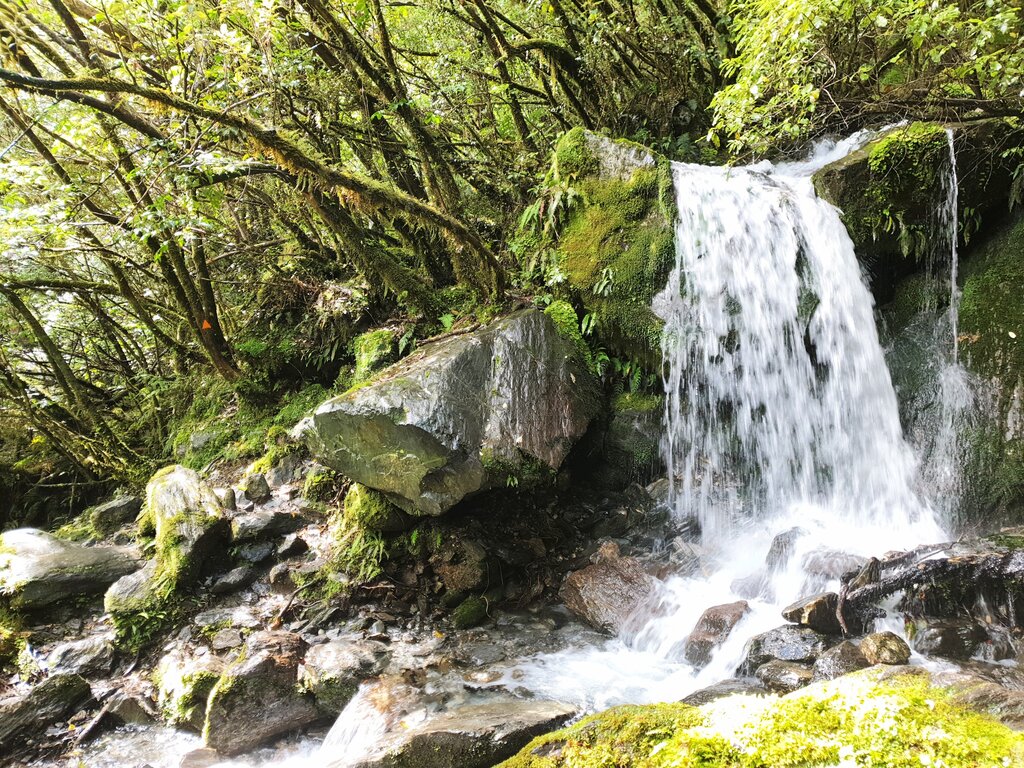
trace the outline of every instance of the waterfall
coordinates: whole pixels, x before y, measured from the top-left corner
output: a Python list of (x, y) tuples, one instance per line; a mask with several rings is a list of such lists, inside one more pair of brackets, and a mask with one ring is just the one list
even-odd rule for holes
[(678, 515), (699, 518), (707, 541), (730, 536), (730, 529), (753, 520), (791, 517), (796, 512), (821, 520), (908, 531), (932, 513), (915, 491), (916, 458), (902, 436), (897, 401), (876, 330), (871, 297), (838, 210), (816, 196), (810, 177), (816, 162), (775, 167), (722, 168), (675, 164), (674, 177), (678, 214), (676, 267), (654, 307), (666, 322), (663, 349), (666, 366), (665, 455), (673, 488), (672, 504)]

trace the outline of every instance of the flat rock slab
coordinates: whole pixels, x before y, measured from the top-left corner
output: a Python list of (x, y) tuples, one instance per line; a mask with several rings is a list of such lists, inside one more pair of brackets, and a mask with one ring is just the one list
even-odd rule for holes
[(574, 707), (559, 702), (532, 700), (507, 700), (463, 707), (443, 714), (409, 730), (393, 735), (380, 754), (356, 764), (352, 768), (488, 768), (512, 756), (534, 738), (558, 728), (578, 713)]
[(59, 539), (45, 532), (34, 529), (17, 529), (0, 534), (0, 593), (9, 596), (11, 607), (22, 610), (35, 610), (84, 595), (100, 594), (121, 577), (136, 570), (139, 565), (132, 551), (118, 547), (96, 546), (91, 547)]
[(78, 675), (55, 675), (48, 678), (34, 688), (25, 696), (17, 699), (4, 701), (0, 706), (0, 754), (14, 754), (13, 750), (27, 737), (37, 736), (50, 725), (71, 715), (82, 705), (91, 698), (91, 690), (87, 681)]

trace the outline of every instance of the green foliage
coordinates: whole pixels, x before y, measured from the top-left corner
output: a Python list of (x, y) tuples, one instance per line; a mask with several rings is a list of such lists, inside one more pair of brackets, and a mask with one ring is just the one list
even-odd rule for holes
[(10, 670), (14, 665), (25, 647), (25, 642), (22, 632), (22, 618), (10, 609), (0, 601), (0, 673), (4, 673)]
[(559, 334), (572, 343), (581, 361), (591, 370), (595, 367), (590, 349), (583, 337), (577, 313), (569, 302), (562, 300), (558, 300), (553, 302), (545, 308), (544, 312), (553, 322)]
[(784, 698), (732, 696), (698, 709), (677, 704), (614, 708), (564, 730), (537, 738), (518, 755), (500, 765), (505, 768), (707, 768), (775, 768), (834, 765), (875, 765), (890, 768), (919, 768), (923, 765), (980, 766), (1014, 765), (1024, 758), (1024, 737), (987, 716), (971, 712), (955, 702), (947, 691), (930, 686), (926, 677), (914, 675), (877, 683), (875, 669), (807, 687)]
[(353, 341), (353, 349), (355, 356), (355, 368), (351, 384), (359, 384), (367, 381), (376, 373), (386, 366), (396, 361), (399, 355), (398, 348), (399, 334), (397, 330), (388, 328), (382, 328), (362, 334)]
[(88, 510), (80, 514), (70, 521), (59, 527), (53, 534), (57, 537), (68, 541), (79, 542), (95, 541), (104, 538), (95, 529), (92, 523), (90, 511)]
[(1020, 3), (979, 1), (922, 3), (918, 0), (839, 0), (825, 4), (814, 0), (732, 0), (729, 5), (736, 55), (724, 64), (731, 81), (714, 96), (715, 124), (712, 140), (725, 140), (733, 153), (746, 149), (761, 154), (782, 143), (805, 138), (838, 117), (847, 117), (860, 111), (910, 113), (922, 117), (946, 115), (951, 108), (965, 115), (978, 108), (998, 115), (1019, 112), (1024, 59)]

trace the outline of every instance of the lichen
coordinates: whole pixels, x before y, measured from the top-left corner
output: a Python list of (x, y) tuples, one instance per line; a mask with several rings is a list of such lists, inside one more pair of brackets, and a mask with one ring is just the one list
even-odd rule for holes
[(958, 704), (948, 691), (931, 686), (926, 676), (910, 675), (880, 681), (881, 675), (872, 669), (808, 687), (782, 698), (743, 696), (726, 697), (698, 709), (677, 704), (614, 708), (563, 730), (537, 738), (514, 758), (501, 764), (502, 768), (669, 768), (782, 768), (786, 766), (873, 765), (894, 768), (918, 768), (922, 765), (971, 766), (1018, 765), (1024, 757), (1024, 737), (986, 715), (973, 712)]

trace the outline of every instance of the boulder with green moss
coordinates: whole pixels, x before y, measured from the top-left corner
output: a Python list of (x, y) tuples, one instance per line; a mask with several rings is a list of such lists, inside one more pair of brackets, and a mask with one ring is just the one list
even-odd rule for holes
[(1001, 216), (1007, 209), (1011, 178), (1018, 161), (1005, 153), (1024, 142), (1024, 135), (1008, 121), (993, 119), (964, 124), (915, 123), (895, 128), (846, 157), (816, 172), (814, 181), (818, 194), (839, 208), (858, 255), (869, 274), (872, 290), (879, 303), (891, 300), (898, 280), (923, 268), (936, 246), (936, 211), (945, 200), (945, 178), (950, 168), (947, 128), (953, 131), (957, 162), (961, 234), (968, 234), (990, 218)]
[(651, 370), (657, 369), (661, 361), (660, 340), (663, 323), (651, 309), (654, 296), (663, 289), (675, 259), (674, 232), (675, 204), (670, 161), (639, 145), (623, 140), (614, 140), (577, 128), (563, 135), (557, 145), (550, 181), (560, 192), (559, 199), (566, 208), (552, 234), (559, 276), (574, 300), (583, 307), (602, 343), (612, 352), (624, 358), (638, 361)]
[(381, 673), (385, 667), (389, 658), (387, 646), (383, 643), (371, 640), (337, 640), (312, 646), (306, 654), (299, 672), (300, 686), (314, 696), (318, 707), (325, 716), (336, 718), (355, 694), (362, 682)]
[(480, 329), (424, 344), (412, 355), (382, 372), (373, 381), (322, 404), (307, 424), (306, 435), (315, 458), (361, 484), (383, 492), (391, 501), (412, 515), (440, 515), (470, 494), (495, 486), (526, 483), (551, 477), (599, 410), (598, 384), (576, 344), (559, 332), (549, 315), (531, 308), (505, 316)]
[(135, 570), (139, 566), (133, 551), (117, 547), (96, 546), (90, 547), (56, 538), (52, 535), (36, 529), (17, 529), (0, 534), (0, 593), (14, 610), (36, 610), (85, 595), (100, 594), (121, 577)]
[(617, 707), (586, 719), (566, 729), (537, 738), (500, 768), (586, 768), (612, 765), (622, 768), (761, 768), (768, 766), (885, 766), (889, 768), (917, 768), (924, 766), (1011, 766), (1024, 762), (1024, 736), (985, 713), (974, 711), (967, 691), (952, 690), (939, 680), (933, 685), (927, 673), (910, 671), (898, 674), (871, 668), (806, 687), (782, 697), (734, 695), (697, 707), (679, 704)]
[(409, 517), (386, 496), (381, 492), (358, 483), (353, 483), (346, 494), (343, 507), (343, 513), (351, 524), (370, 531), (387, 532), (399, 532), (409, 527)]
[(147, 485), (144, 524), (154, 531), (154, 557), (141, 571), (128, 575), (111, 586), (105, 597), (105, 609), (114, 615), (115, 622), (125, 629), (135, 615), (153, 616), (165, 609), (178, 593), (195, 585), (202, 576), (226, 564), (226, 547), (230, 528), (219, 501), (211, 488), (194, 471), (181, 466), (171, 466), (157, 472)]
[(142, 499), (136, 496), (123, 496), (108, 501), (90, 508), (86, 512), (93, 529), (99, 536), (104, 537), (108, 536), (135, 520), (142, 507)]
[(153, 680), (157, 690), (157, 702), (163, 719), (172, 726), (201, 731), (204, 725), (209, 694), (224, 671), (225, 663), (214, 655), (197, 656), (190, 654), (180, 648), (175, 648), (161, 658), (153, 675)]
[(320, 717), (314, 698), (299, 687), (298, 672), (305, 645), (298, 635), (285, 632), (257, 632), (250, 636), (244, 651), (237, 662), (225, 670), (210, 692), (203, 731), (204, 745), (226, 755), (236, 755), (259, 746), (274, 738), (308, 726)]
[(398, 344), (400, 335), (398, 330), (391, 328), (381, 328), (361, 334), (353, 340), (352, 345), (355, 361), (352, 383), (356, 385), (363, 383), (371, 379), (373, 375), (394, 362), (398, 359)]

